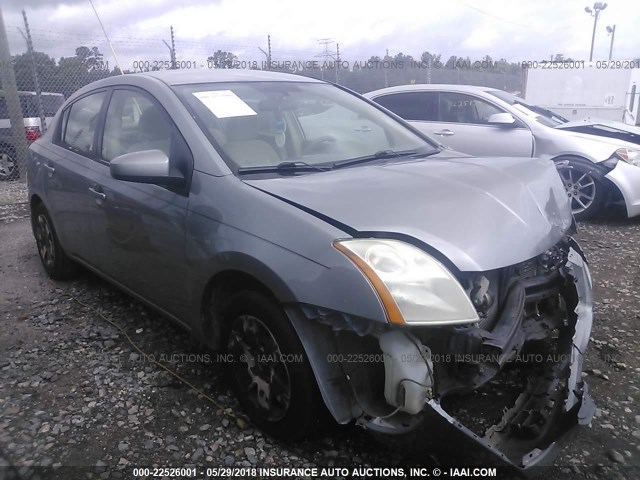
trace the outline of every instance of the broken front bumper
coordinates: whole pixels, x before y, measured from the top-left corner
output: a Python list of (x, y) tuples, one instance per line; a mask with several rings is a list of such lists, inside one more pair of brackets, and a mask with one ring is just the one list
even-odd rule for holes
[[(358, 424), (400, 445), (418, 445), (423, 452), (435, 452), (440, 459), (464, 460), (481, 464), (506, 464), (521, 469), (551, 464), (559, 442), (577, 424), (588, 425), (596, 409), (581, 374), (592, 323), (592, 285), (587, 263), (578, 244), (570, 238), (565, 246), (566, 261), (554, 275), (544, 275), (543, 281), (525, 282), (506, 297), (503, 317), (490, 329), (472, 328), (460, 334), (443, 329), (443, 338), (437, 339), (437, 330), (391, 329), (377, 327), (366, 321), (312, 307), (289, 311), (289, 315), (303, 343), (327, 406), (338, 422), (343, 423), (356, 419)], [(470, 424), (480, 414), (475, 409), (473, 396), (484, 389), (495, 390), (503, 383), (499, 378), (528, 346), (537, 343), (552, 345), (553, 360), (533, 365), (536, 375), (525, 373), (527, 379), (501, 411), (496, 405), (489, 404), (493, 419), (479, 430)], [(483, 364), (467, 377), (464, 372), (454, 382), (447, 372), (451, 365), (438, 366), (436, 357), (441, 353), (497, 351), (492, 364)], [(533, 301), (548, 298), (562, 296), (564, 315), (548, 313), (549, 321), (531, 321), (524, 313)], [(414, 388), (406, 388), (406, 366), (398, 363), (419, 360), (433, 352), (433, 366), (428, 360), (430, 374), (424, 375), (424, 368), (408, 380)], [(399, 342), (406, 336), (399, 360), (393, 360), (383, 344), (391, 335)], [(395, 366), (404, 371), (398, 383), (388, 385)], [(380, 349), (384, 352), (384, 364), (366, 363), (366, 359), (379, 357)], [(448, 398), (458, 398), (462, 408), (452, 408)], [(413, 395), (422, 396), (422, 410)], [(558, 332), (557, 338), (551, 336), (550, 331)]]
[(604, 176), (613, 183), (614, 183), (622, 195), (627, 209), (627, 214), (629, 218), (640, 215), (640, 167), (629, 164), (623, 161), (618, 161), (615, 167)]
[[(556, 457), (558, 443), (575, 425), (589, 425), (595, 410), (595, 405), (588, 393), (588, 387), (581, 374), (584, 357), (589, 340), (593, 317), (592, 306), (592, 283), (587, 264), (579, 246), (572, 239), (564, 272), (573, 288), (574, 310), (564, 322), (564, 332), (557, 341), (558, 349), (554, 350), (552, 362), (547, 361), (547, 367), (544, 372), (528, 379), (526, 386), (510, 407), (505, 409), (500, 420), (482, 433), (467, 426), (449, 410), (450, 405), (446, 401), (433, 398), (428, 401), (419, 421), (412, 421), (404, 417), (383, 419), (375, 418), (360, 420), (363, 425), (379, 433), (414, 437), (416, 441), (438, 438), (430, 447), (446, 457), (451, 454), (452, 459), (463, 450), (468, 460), (483, 464), (505, 464), (525, 470), (534, 466), (550, 465)], [(470, 417), (477, 416), (478, 412), (474, 411), (472, 400), (465, 396), (458, 403)], [(502, 337), (502, 346), (511, 351), (519, 340), (516, 333)], [(484, 343), (492, 346), (498, 342), (495, 336), (485, 335)], [(541, 354), (531, 355), (532, 360), (544, 359)], [(527, 331), (526, 325), (518, 324), (518, 330)], [(483, 389), (495, 388), (489, 382)], [(496, 406), (489, 406), (494, 416)], [(497, 361), (504, 365), (500, 356)], [(415, 432), (421, 432), (417, 439)], [(443, 436), (437, 434), (440, 430)]]

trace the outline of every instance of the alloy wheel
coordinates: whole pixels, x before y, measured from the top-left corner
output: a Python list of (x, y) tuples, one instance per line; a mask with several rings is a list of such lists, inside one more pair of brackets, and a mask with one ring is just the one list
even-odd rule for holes
[(0, 153), (0, 178), (10, 178), (13, 174), (15, 170), (16, 164), (14, 158), (10, 154), (6, 153)]
[(36, 227), (36, 241), (39, 253), (42, 260), (46, 267), (51, 268), (55, 262), (55, 247), (53, 234), (47, 218), (44, 214), (39, 214), (37, 218)]
[(592, 206), (596, 197), (596, 183), (593, 177), (588, 172), (574, 171), (571, 166), (559, 169), (559, 172), (571, 203), (571, 207), (574, 214), (584, 212)]
[(276, 422), (284, 418), (289, 409), (291, 398), (291, 382), (289, 372), (278, 344), (273, 334), (266, 324), (256, 317), (249, 315), (240, 315), (233, 322), (228, 343), (228, 351), (234, 355), (233, 372), (237, 377), (238, 384), (254, 407), (270, 422)]

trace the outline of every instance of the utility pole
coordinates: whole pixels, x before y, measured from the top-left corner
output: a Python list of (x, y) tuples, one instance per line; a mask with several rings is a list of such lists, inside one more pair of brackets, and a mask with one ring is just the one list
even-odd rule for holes
[(611, 36), (611, 38), (609, 54), (608, 60), (611, 61), (615, 35), (616, 26), (615, 24), (612, 26), (608, 26), (606, 27), (607, 31)]
[(32, 39), (28, 22), (25, 10), (23, 10), (22, 13), (25, 27), (26, 35), (25, 37), (32, 70), (32, 74), (36, 96), (36, 101), (41, 124), (41, 129), (44, 134), (47, 128), (46, 122), (46, 118), (42, 104), (41, 94), (42, 94), (39, 80)]
[(171, 69), (175, 69), (177, 68), (176, 64), (175, 43), (174, 35), (174, 31), (172, 26), (170, 26), (170, 39), (171, 45), (169, 45), (164, 39), (163, 42), (167, 47), (169, 49), (170, 55)]
[(585, 7), (585, 12), (589, 13), (590, 15), (594, 17), (594, 22), (591, 43), (589, 62), (593, 61), (593, 55), (595, 36), (596, 28), (600, 13), (602, 11), (607, 8), (607, 3), (599, 2), (594, 2), (593, 8), (589, 7)]
[(266, 51), (260, 47), (257, 48), (265, 55), (267, 63), (267, 70), (271, 70), (272, 66), (271, 65), (271, 43), (270, 34), (268, 34), (268, 46), (267, 51)]
[(328, 51), (328, 46), (336, 42), (332, 39), (328, 38), (318, 40), (319, 45), (324, 45), (324, 52), (321, 53), (315, 56), (318, 57), (323, 57), (323, 64), (321, 68), (321, 79), (324, 79), (324, 64), (327, 60), (327, 58), (333, 58), (333, 55)]
[[(0, 10), (0, 79), (2, 86), (11, 125), (11, 132), (15, 150), (17, 164), (23, 167), (26, 165), (28, 154), (28, 146), (25, 133), (24, 122), (16, 83), (14, 70), (9, 48), (8, 40), (6, 32), (1, 7)], [(20, 168), (21, 176), (25, 174), (25, 168)]]
[[(383, 61), (383, 67), (385, 83), (385, 87), (387, 87), (389, 86), (388, 82), (388, 78), (387, 69)], [(383, 60), (386, 61), (389, 57), (389, 52), (387, 48), (386, 50), (386, 54)]]
[(336, 43), (336, 51), (335, 70), (335, 80), (336, 84), (339, 83), (339, 70), (340, 58), (339, 43)]

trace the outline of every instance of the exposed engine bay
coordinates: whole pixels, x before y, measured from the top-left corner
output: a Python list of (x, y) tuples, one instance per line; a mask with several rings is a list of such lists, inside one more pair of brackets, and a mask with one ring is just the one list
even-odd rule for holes
[(592, 320), (591, 279), (580, 247), (569, 237), (565, 237), (557, 245), (534, 258), (512, 266), (485, 272), (462, 272), (458, 278), (478, 312), (479, 321), (473, 324), (437, 327), (433, 326), (392, 327), (306, 305), (289, 314), (301, 338), (315, 338), (314, 344), (305, 345), (326, 404), (336, 419), (343, 424), (355, 419), (358, 424), (395, 441), (427, 445), (437, 429), (446, 429), (454, 442), (469, 441), (483, 447), (475, 450), (479, 460), (523, 468), (550, 463), (558, 439), (577, 423), (588, 424), (595, 409), (581, 376), (583, 356), (588, 342)]

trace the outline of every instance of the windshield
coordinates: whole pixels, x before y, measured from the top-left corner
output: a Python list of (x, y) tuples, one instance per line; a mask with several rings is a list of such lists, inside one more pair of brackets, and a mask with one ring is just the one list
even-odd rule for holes
[(522, 113), (542, 124), (551, 127), (555, 127), (558, 125), (568, 122), (568, 120), (552, 111), (538, 106), (528, 104), (521, 98), (507, 92), (500, 90), (488, 90), (487, 93), (511, 105)]
[(176, 90), (214, 146), (220, 151), (232, 170), (242, 172), (257, 167), (273, 167), (284, 164), (303, 167), (310, 172), (324, 171), (313, 166), (332, 166), (348, 160), (368, 158), (372, 160), (401, 158), (403, 153), (411, 154), (437, 152), (436, 147), (388, 115), (359, 98), (330, 84), (298, 82), (244, 82), (240, 83), (219, 83), (176, 86)]

